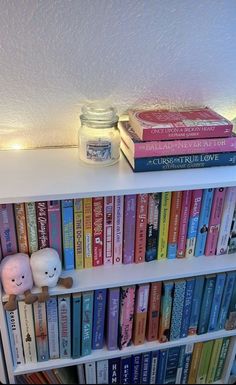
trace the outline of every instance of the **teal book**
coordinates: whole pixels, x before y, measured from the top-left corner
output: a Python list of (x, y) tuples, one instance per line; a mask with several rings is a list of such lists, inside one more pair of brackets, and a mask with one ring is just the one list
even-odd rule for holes
[(213, 300), (212, 304), (211, 311), (208, 328), (208, 332), (216, 331), (218, 318), (220, 312), (222, 299), (223, 294), (225, 285), (226, 275), (225, 273), (219, 273), (221, 274), (217, 274), (216, 282)]
[(236, 272), (231, 272), (227, 273), (225, 286), (220, 310), (218, 319), (217, 330), (219, 330), (224, 329), (230, 304), (231, 299), (234, 287)]
[(94, 295), (93, 291), (88, 291), (90, 292), (84, 292), (82, 295), (82, 339), (81, 356), (83, 357), (88, 355), (91, 354), (92, 346), (92, 336), (93, 306), (93, 295)]
[(159, 335), (159, 341), (161, 342), (165, 342), (169, 341), (170, 337), (171, 316), (172, 310), (173, 297), (174, 289), (174, 281), (164, 281), (162, 287), (161, 308), (160, 314)]
[(205, 281), (204, 290), (201, 308), (198, 329), (198, 334), (203, 334), (207, 332), (208, 331), (208, 327), (210, 315), (212, 304), (214, 294), (216, 278), (216, 275), (209, 275), (205, 277)]
[(228, 311), (227, 320), (226, 319), (225, 329), (227, 330), (231, 330), (236, 329), (236, 282), (235, 280), (234, 287), (230, 303)]
[(171, 321), (170, 336), (170, 341), (176, 340), (180, 338), (182, 319), (184, 303), (185, 299), (186, 281), (187, 280), (179, 280), (175, 282), (174, 297)]
[(79, 358), (81, 354), (81, 312), (82, 314), (81, 308), (82, 310), (81, 301), (81, 293), (76, 293), (72, 295), (72, 359)]

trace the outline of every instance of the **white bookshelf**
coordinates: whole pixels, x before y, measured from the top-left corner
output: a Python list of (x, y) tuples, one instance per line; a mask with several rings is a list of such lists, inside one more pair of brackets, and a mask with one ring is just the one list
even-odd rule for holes
[[(0, 203), (14, 203), (32, 201), (99, 196), (152, 192), (173, 191), (191, 189), (236, 186), (236, 166), (200, 169), (139, 173), (134, 173), (122, 155), (119, 164), (110, 167), (100, 168), (94, 168), (84, 165), (79, 159), (77, 148), (66, 148), (64, 149), (50, 149), (15, 151), (0, 151), (0, 163), (2, 167), (2, 183), (0, 189)], [(236, 270), (236, 254), (212, 257), (204, 257), (176, 260), (156, 261), (149, 263), (94, 268), (81, 271), (75, 271), (63, 272), (63, 274), (72, 276), (74, 281), (73, 287), (65, 292), (71, 293), (97, 289), (101, 288), (166, 280)], [(223, 376), (222, 383), (228, 383), (233, 360), (236, 352), (236, 330), (230, 331), (223, 330), (161, 344), (157, 342), (147, 343), (140, 346), (132, 346), (121, 351), (107, 351), (106, 349), (95, 351), (89, 356), (78, 359), (61, 359), (44, 362), (21, 365), (13, 368), (5, 315), (3, 309), (3, 302), (7, 300), (7, 296), (1, 292), (0, 311), (0, 324), (7, 369), (10, 383), (14, 383), (17, 375), (64, 366), (68, 366), (103, 359), (176, 346), (229, 336), (232, 337)], [(56, 295), (63, 294), (66, 290), (59, 286), (51, 290), (49, 294)], [(34, 292), (38, 291), (35, 287)]]

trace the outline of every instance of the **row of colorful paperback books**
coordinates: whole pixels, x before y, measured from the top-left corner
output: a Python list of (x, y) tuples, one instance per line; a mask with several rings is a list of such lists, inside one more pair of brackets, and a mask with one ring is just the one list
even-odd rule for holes
[(104, 265), (138, 263), (146, 261), (180, 258), (186, 257), (232, 253), (236, 252), (236, 186), (227, 188), (203, 189), (169, 192), (101, 197), (56, 201), (33, 202), (14, 204), (0, 204), (0, 253), (3, 257), (18, 252), (30, 254), (42, 248), (51, 247), (57, 250), (63, 261), (65, 270), (88, 268)]
[(164, 343), (197, 334), (202, 334), (224, 329), (231, 330), (236, 328), (236, 272), (229, 272), (172, 281), (156, 282), (149, 284), (134, 285), (117, 288), (103, 289), (81, 293), (63, 295), (52, 297), (45, 303), (36, 302), (32, 305), (27, 305), (22, 301), (18, 301), (18, 310), (6, 312), (13, 359), (15, 365), (59, 358), (77, 358), (86, 356), (91, 354), (93, 350), (103, 349), (106, 344), (108, 350), (124, 349), (132, 344), (140, 345), (147, 341), (157, 341)]
[(95, 361), (68, 368), (63, 368), (40, 372), (29, 375), (18, 376), (17, 381), (20, 384), (29, 384), (33, 383), (44, 384), (211, 384), (221, 379), (230, 343), (230, 337), (220, 339), (185, 345), (157, 351), (152, 351), (129, 356), (113, 358), (108, 360)]

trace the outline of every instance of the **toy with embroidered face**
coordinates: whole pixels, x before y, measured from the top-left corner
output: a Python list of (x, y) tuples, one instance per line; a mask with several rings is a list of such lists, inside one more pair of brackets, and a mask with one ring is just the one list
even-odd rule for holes
[(4, 306), (5, 310), (10, 311), (14, 311), (17, 307), (17, 296), (24, 294), (25, 296), (25, 303), (30, 304), (34, 303), (38, 298), (30, 292), (33, 286), (33, 280), (29, 257), (28, 255), (21, 253), (16, 254), (7, 256), (1, 261), (0, 270), (1, 279), (3, 287), (5, 293), (9, 295), (8, 302)]
[(39, 302), (45, 302), (49, 297), (48, 288), (54, 287), (58, 284), (60, 284), (67, 288), (72, 287), (73, 281), (71, 277), (64, 278), (60, 277), (62, 270), (61, 260), (57, 251), (51, 248), (47, 248), (34, 252), (31, 256), (30, 262), (33, 276), (34, 283), (37, 287), (42, 288), (42, 293), (39, 294), (38, 297)]

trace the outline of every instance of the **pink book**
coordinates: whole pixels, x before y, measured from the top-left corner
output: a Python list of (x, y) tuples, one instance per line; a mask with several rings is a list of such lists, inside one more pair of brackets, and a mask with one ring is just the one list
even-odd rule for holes
[(216, 254), (216, 250), (220, 227), (223, 210), (224, 200), (225, 198), (226, 188), (216, 188), (214, 192), (214, 194), (211, 212), (207, 236), (205, 251), (205, 255), (208, 256), (214, 255)]
[(5, 257), (5, 256), (17, 253), (17, 241), (14, 217), (13, 205), (11, 204), (0, 204), (0, 234), (2, 250), (2, 256)]
[(231, 136), (233, 124), (228, 120), (206, 106), (201, 108), (188, 108), (176, 110), (159, 110), (155, 109), (145, 110), (129, 110), (129, 120), (132, 127), (141, 140), (145, 141), (177, 139), (204, 138), (227, 137)]
[(48, 224), (47, 205), (47, 201), (43, 201), (35, 203), (36, 209), (37, 226), (38, 230), (38, 244), (40, 249), (46, 248), (49, 247), (49, 243)]
[(103, 197), (94, 197), (96, 198), (92, 198), (93, 216), (93, 243), (92, 241), (93, 247), (93, 266), (99, 266), (103, 265), (103, 243), (104, 235), (103, 231), (104, 221), (104, 201)]
[(186, 243), (188, 224), (190, 209), (191, 202), (192, 192), (191, 190), (185, 190), (187, 191), (183, 191), (182, 205), (181, 210), (180, 222), (179, 227), (178, 241), (177, 254), (177, 258), (183, 258), (185, 257)]
[(120, 122), (119, 126), (122, 139), (128, 147), (132, 154), (134, 158), (165, 156), (178, 155), (211, 153), (230, 152), (236, 151), (236, 134), (232, 133), (231, 137), (217, 138), (209, 138), (177, 140), (142, 141), (138, 136), (130, 125), (130, 123), (126, 121)]
[(2, 259), (2, 253), (1, 240), (0, 241), (0, 262)]
[(125, 264), (129, 264), (134, 262), (135, 242), (135, 236), (136, 214), (136, 196), (135, 194), (133, 195), (126, 195), (125, 198), (124, 219), (124, 232), (123, 253), (123, 263)]
[(148, 200), (148, 194), (138, 194), (137, 197), (136, 223), (135, 244), (135, 263), (141, 263), (145, 261), (146, 244), (147, 226), (147, 222)]
[(122, 349), (130, 345), (131, 344), (133, 325), (134, 312), (135, 300), (135, 285), (131, 286), (121, 288), (120, 310), (119, 323), (119, 348)]
[(104, 258), (104, 265), (112, 265), (113, 263), (113, 219), (114, 211), (114, 197), (112, 196), (106, 196), (108, 197), (104, 197), (104, 254), (103, 252)]
[(49, 246), (54, 249), (58, 252), (61, 259), (62, 259), (62, 249), (61, 220), (61, 207), (60, 202), (59, 200), (56, 200), (47, 202), (48, 218), (49, 240)]
[(122, 264), (123, 252), (123, 228), (124, 208), (124, 196), (120, 195), (114, 197), (114, 264)]

